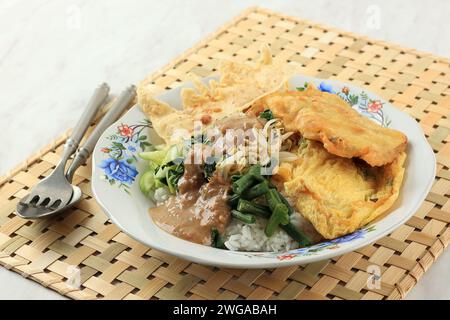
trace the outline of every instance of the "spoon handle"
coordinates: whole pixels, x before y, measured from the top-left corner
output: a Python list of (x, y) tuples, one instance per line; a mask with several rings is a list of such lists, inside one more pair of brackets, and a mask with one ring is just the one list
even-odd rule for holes
[(108, 96), (109, 90), (109, 86), (105, 83), (101, 83), (95, 90), (82, 114), (75, 127), (72, 132), (71, 136), (67, 139), (64, 145), (64, 149), (60, 160), (55, 169), (63, 172), (65, 168), (66, 163), (69, 158), (76, 150), (81, 140), (98, 111)]
[(105, 83), (101, 83), (95, 90), (85, 110), (78, 121), (76, 125), (70, 138), (77, 146), (80, 142), (95, 116), (105, 100), (108, 96), (109, 90), (109, 86)]
[(89, 156), (93, 150), (98, 140), (102, 134), (120, 115), (126, 108), (134, 98), (136, 94), (136, 89), (134, 85), (131, 85), (122, 92), (112, 105), (105, 115), (95, 127), (93, 131), (84, 144), (78, 151), (75, 157), (70, 165), (66, 174), (68, 181), (71, 182), (75, 171), (83, 164), (84, 164)]

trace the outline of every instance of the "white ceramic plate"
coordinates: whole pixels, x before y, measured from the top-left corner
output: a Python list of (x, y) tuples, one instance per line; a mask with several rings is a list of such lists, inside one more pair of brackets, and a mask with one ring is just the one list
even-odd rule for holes
[[(306, 82), (312, 82), (321, 90), (338, 94), (363, 115), (382, 125), (402, 131), (408, 138), (406, 169), (404, 181), (399, 198), (389, 213), (379, 220), (349, 235), (343, 237), (304, 248), (297, 249), (282, 253), (255, 252), (236, 252), (218, 249), (189, 242), (166, 233), (155, 225), (148, 214), (148, 208), (154, 204), (140, 193), (138, 184), (139, 174), (143, 172), (145, 162), (137, 158), (137, 153), (146, 148), (148, 143), (158, 144), (162, 141), (153, 130), (149, 121), (136, 105), (114, 124), (107, 129), (99, 140), (93, 154), (92, 190), (98, 202), (113, 222), (127, 234), (139, 241), (151, 247), (174, 255), (184, 259), (208, 265), (243, 268), (279, 267), (296, 264), (304, 264), (341, 255), (369, 244), (386, 235), (404, 223), (415, 213), (430, 190), (435, 174), (435, 159), (433, 151), (427, 142), (420, 127), (414, 119), (398, 110), (377, 96), (352, 85), (330, 80), (324, 80), (302, 76), (295, 76), (290, 81), (291, 88), (303, 88)], [(180, 94), (181, 87), (163, 93), (159, 98), (175, 107), (181, 107)]]

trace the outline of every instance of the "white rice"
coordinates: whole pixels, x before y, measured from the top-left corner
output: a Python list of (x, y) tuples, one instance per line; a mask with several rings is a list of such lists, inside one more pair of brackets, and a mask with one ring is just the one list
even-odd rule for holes
[[(266, 236), (264, 230), (267, 223), (267, 220), (260, 218), (256, 218), (256, 222), (252, 224), (247, 224), (234, 218), (225, 231), (224, 244), (229, 250), (236, 251), (248, 251), (271, 252), (282, 252), (297, 248), (299, 247), (298, 243), (294, 240), (284, 231), (279, 228), (277, 230), (270, 238)], [(298, 227), (299, 224), (298, 213), (294, 212), (291, 216), (291, 223)]]

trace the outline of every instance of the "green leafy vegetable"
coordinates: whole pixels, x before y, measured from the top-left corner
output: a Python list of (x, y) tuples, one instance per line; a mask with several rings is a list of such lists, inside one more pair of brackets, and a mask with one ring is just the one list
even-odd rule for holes
[(153, 198), (155, 191), (160, 188), (166, 189), (172, 194), (176, 193), (177, 189), (178, 181), (184, 173), (184, 168), (182, 155), (180, 149), (175, 145), (170, 146), (161, 145), (155, 146), (155, 150), (146, 152), (142, 152), (138, 155), (144, 160), (148, 160), (148, 169), (140, 178), (139, 183), (141, 191), (148, 197)]
[(267, 109), (265, 110), (259, 114), (259, 117), (263, 119), (266, 119), (268, 121), (274, 119), (274, 117), (272, 111), (269, 109)]
[(211, 231), (211, 246), (217, 248), (224, 248), (224, 243), (222, 238), (219, 232), (216, 228), (212, 228)]
[(208, 158), (208, 162), (203, 165), (203, 174), (206, 180), (207, 179), (209, 181), (216, 169), (216, 162), (214, 159)]
[(166, 174), (166, 180), (170, 193), (175, 193), (177, 190), (178, 180), (180, 179), (184, 172), (184, 167), (182, 164), (174, 165), (176, 164), (169, 166), (169, 169)]

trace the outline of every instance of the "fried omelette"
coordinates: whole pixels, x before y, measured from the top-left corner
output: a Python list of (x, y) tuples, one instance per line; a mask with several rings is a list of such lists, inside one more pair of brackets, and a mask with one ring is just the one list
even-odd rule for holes
[(252, 108), (256, 110), (269, 108), (273, 113), (275, 117), (281, 119), (287, 131), (300, 132), (305, 138), (322, 142), (326, 150), (333, 154), (347, 158), (357, 157), (362, 159), (372, 166), (381, 166), (392, 162), (406, 149), (407, 137), (399, 131), (383, 127), (361, 115), (351, 107), (342, 99), (338, 95), (320, 91), (310, 84), (305, 91), (293, 91), (273, 93), (259, 100)]
[(353, 232), (372, 221), (390, 208), (398, 196), (404, 173), (403, 165), (407, 155), (402, 151), (394, 161), (387, 165), (379, 167), (371, 167), (362, 160), (343, 158), (329, 153), (320, 142), (313, 141), (305, 139), (297, 151), (300, 157), (295, 162), (281, 164), (288, 173), (285, 177), (284, 187), (286, 195), (292, 199), (297, 210), (312, 223), (318, 232), (327, 239), (332, 239)]
[(285, 67), (273, 63), (270, 53), (267, 48), (262, 51), (261, 59), (254, 67), (239, 63), (226, 61), (219, 66), (221, 78), (206, 85), (195, 77), (195, 89), (183, 89), (181, 93), (183, 109), (178, 110), (153, 98), (151, 79), (144, 80), (138, 88), (138, 102), (143, 110), (151, 120), (156, 131), (168, 144), (175, 143), (174, 134), (178, 128), (193, 132), (194, 122), (198, 120), (205, 124), (215, 123), (222, 118), (245, 111), (256, 114), (266, 109), (270, 109), (275, 117), (281, 120), (283, 126), (286, 131), (299, 133), (302, 137), (303, 144), (289, 151), (298, 153), (299, 158), (293, 162), (281, 164), (279, 172), (284, 172), (281, 182), (283, 193), (292, 200), (296, 208), (316, 229), (324, 238), (331, 239), (353, 232), (372, 221), (390, 208), (398, 197), (404, 173), (405, 151), (407, 139), (403, 133), (388, 128), (384, 128), (359, 114), (337, 95), (319, 91), (311, 84), (302, 92), (281, 90), (289, 73)]
[(143, 81), (138, 88), (138, 102), (144, 112), (151, 120), (156, 131), (167, 142), (175, 142), (178, 136), (173, 134), (179, 129), (183, 129), (193, 132), (195, 121), (200, 121), (204, 125), (208, 125), (219, 119), (246, 109), (256, 100), (279, 89), (286, 84), (286, 80), (293, 72), (293, 68), (286, 65), (281, 65), (274, 62), (268, 47), (263, 47), (259, 61), (253, 66), (232, 61), (222, 61), (218, 68), (222, 78), (218, 81), (212, 80), (207, 86), (196, 77), (192, 77), (196, 89), (184, 88), (181, 92), (181, 98), (184, 110), (177, 110), (166, 104), (153, 98), (152, 85), (152, 78)]

